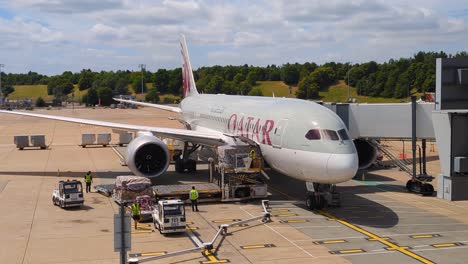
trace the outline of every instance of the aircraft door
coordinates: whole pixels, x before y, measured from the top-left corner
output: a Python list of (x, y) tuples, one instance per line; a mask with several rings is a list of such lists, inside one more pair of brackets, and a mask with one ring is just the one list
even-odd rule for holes
[(273, 131), (272, 143), (273, 147), (280, 148), (282, 147), (283, 141), (283, 135), (288, 123), (288, 119), (280, 119), (276, 127)]

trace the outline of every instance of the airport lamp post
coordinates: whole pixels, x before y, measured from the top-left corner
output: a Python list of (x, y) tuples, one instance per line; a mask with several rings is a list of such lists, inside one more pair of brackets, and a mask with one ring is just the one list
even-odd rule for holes
[(0, 98), (4, 97), (3, 96), (1, 81), (2, 67), (6, 66), (4, 64), (0, 64)]
[(139, 64), (139, 66), (141, 69), (141, 93), (143, 97), (144, 87), (144, 71), (146, 67), (146, 65), (144, 64)]

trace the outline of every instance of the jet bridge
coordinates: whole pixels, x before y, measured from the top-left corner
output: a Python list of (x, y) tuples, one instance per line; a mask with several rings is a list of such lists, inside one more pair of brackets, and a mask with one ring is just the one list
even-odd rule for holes
[[(442, 173), (438, 177), (437, 196), (442, 199), (449, 200), (468, 200), (468, 156), (468, 137), (466, 131), (468, 131), (468, 59), (454, 58), (446, 59), (437, 59), (436, 66), (436, 103), (430, 103), (420, 102), (416, 104), (408, 103), (380, 104), (336, 104), (325, 103), (324, 105), (338, 114), (349, 129), (351, 137), (355, 139), (364, 138), (413, 139), (413, 160), (415, 160), (415, 139), (422, 139), (424, 147), (426, 139), (436, 139), (438, 145), (441, 168)], [(413, 163), (413, 178), (416, 177), (414, 162)]]

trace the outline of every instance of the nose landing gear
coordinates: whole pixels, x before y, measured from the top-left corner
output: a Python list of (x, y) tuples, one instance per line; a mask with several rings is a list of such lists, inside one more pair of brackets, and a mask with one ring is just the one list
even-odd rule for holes
[(334, 207), (338, 207), (341, 205), (340, 194), (336, 190), (336, 185), (328, 184), (323, 184), (308, 182), (306, 182), (307, 191), (306, 196), (306, 206), (311, 210), (318, 210), (322, 209), (327, 206)]

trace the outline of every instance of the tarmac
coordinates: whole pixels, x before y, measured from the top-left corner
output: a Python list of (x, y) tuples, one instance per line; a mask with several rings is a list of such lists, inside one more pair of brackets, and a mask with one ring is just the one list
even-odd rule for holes
[[(449, 202), (432, 197), (425, 197), (406, 192), (404, 186), (408, 177), (396, 168), (374, 169), (359, 178), (339, 185), (338, 189), (342, 194), (342, 207), (316, 211), (307, 210), (304, 205), (305, 184), (270, 170), (266, 172), (272, 177), (270, 182), (272, 223), (257, 221), (229, 229), (229, 234), (217, 240), (213, 251), (197, 252), (153, 261), (149, 263), (465, 263), (468, 256), (468, 201)], [(112, 199), (95, 192), (85, 194), (85, 205), (80, 209), (61, 209), (52, 204), (52, 190), (59, 180), (74, 179), (82, 180), (86, 171), (91, 170), (94, 175), (94, 184), (109, 184), (118, 175), (129, 175), (129, 170), (120, 164), (119, 159), (111, 147), (79, 147), (82, 133), (112, 132), (109, 129), (12, 115), (0, 114), (0, 212), (0, 263), (119, 263), (119, 253), (114, 251), (113, 216), (119, 211)], [(128, 254), (138, 257), (159, 256), (172, 252), (195, 247), (197, 241), (211, 241), (220, 224), (261, 215), (260, 200), (246, 203), (212, 203), (199, 205), (200, 212), (193, 212), (187, 207), (188, 230), (186, 234), (161, 235), (151, 223), (141, 223), (137, 230), (132, 230), (132, 247)], [(168, 127), (183, 127), (177, 122), (166, 117), (176, 115), (155, 109), (143, 108), (139, 109), (86, 109), (38, 110), (34, 112), (126, 123)], [(175, 174), (172, 164), (166, 174), (156, 179), (157, 184), (204, 182), (208, 179), (207, 165), (200, 164), (195, 174)], [(45, 134), (49, 147), (45, 150), (27, 149), (18, 151), (13, 143), (13, 135)], [(428, 172), (436, 177), (438, 171), (437, 146), (429, 154)], [(402, 153), (402, 142), (388, 142), (395, 153)], [(406, 145), (406, 152), (410, 157), (410, 148)]]

